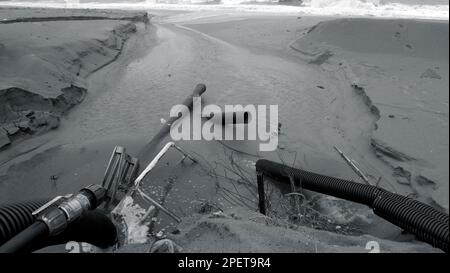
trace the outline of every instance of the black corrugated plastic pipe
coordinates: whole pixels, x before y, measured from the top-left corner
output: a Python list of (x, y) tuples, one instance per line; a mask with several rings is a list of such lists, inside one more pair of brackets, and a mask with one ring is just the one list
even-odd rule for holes
[(446, 252), (448, 252), (449, 244), (449, 222), (446, 223), (425, 213), (423, 210), (415, 208), (406, 203), (400, 201), (389, 196), (381, 196), (376, 198), (372, 207), (376, 215), (377, 215), (409, 232), (410, 233), (415, 235), (419, 239), (441, 249)]
[(374, 186), (362, 184), (342, 179), (322, 175), (294, 168), (275, 162), (263, 159), (256, 162), (256, 169), (258, 177), (259, 207), (261, 213), (265, 214), (265, 201), (263, 179), (263, 175), (268, 176), (283, 183), (290, 184), (290, 180), (294, 179), (296, 185), (305, 189), (336, 197), (366, 205), (372, 208), (377, 215), (387, 220), (405, 230), (417, 236), (417, 238), (426, 242), (447, 252), (449, 247), (449, 215), (428, 205), (408, 197), (402, 196)]
[(27, 201), (0, 205), (0, 245), (4, 244), (7, 241), (28, 227), (35, 222), (35, 218), (31, 213), (49, 201), (49, 199), (41, 199), (39, 200)]

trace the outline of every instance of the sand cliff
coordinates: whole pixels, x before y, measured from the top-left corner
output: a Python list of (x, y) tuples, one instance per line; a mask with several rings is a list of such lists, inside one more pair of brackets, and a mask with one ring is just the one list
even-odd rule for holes
[(82, 16), (66, 14), (65, 16), (32, 16), (3, 20), (0, 25), (2, 32), (0, 46), (0, 148), (5, 147), (13, 141), (22, 137), (44, 132), (58, 127), (61, 115), (82, 101), (87, 91), (86, 78), (92, 73), (115, 60), (121, 52), (126, 41), (136, 30), (135, 21), (142, 20), (143, 13), (132, 16)]

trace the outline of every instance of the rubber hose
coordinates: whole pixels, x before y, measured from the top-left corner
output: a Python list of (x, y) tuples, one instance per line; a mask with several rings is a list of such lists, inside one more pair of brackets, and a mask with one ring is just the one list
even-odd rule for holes
[(288, 166), (267, 160), (261, 159), (256, 162), (256, 170), (263, 173), (268, 176), (278, 180), (284, 183), (289, 184), (292, 177), (296, 185), (309, 190), (314, 191), (370, 206), (371, 206), (376, 197), (383, 192), (387, 192), (385, 190), (367, 185), (341, 179), (318, 174), (298, 169), (292, 168)]
[(366, 205), (374, 209), (375, 214), (385, 219), (411, 233), (416, 235), (418, 239), (422, 240), (447, 252), (449, 244), (449, 215), (428, 205), (404, 196), (398, 195), (371, 185), (366, 185), (346, 180), (317, 174), (290, 167), (282, 164), (263, 159), (256, 162), (256, 171), (287, 184), (290, 184), (290, 179), (294, 179), (295, 184), (305, 189), (310, 190), (351, 201)]
[(385, 192), (382, 196), (387, 196), (392, 199), (398, 200), (401, 203), (405, 203), (410, 207), (423, 212), (424, 214), (442, 222), (446, 224), (447, 226), (449, 223), (449, 215), (442, 212), (428, 205), (421, 202), (405, 196), (389, 192)]
[(101, 212), (95, 210), (88, 212), (75, 222), (71, 223), (64, 232), (55, 236), (48, 236), (48, 229), (45, 223), (41, 221), (36, 221), (31, 225), (17, 235), (0, 246), (0, 253), (28, 253), (49, 246), (67, 243), (69, 241), (86, 242), (101, 248), (106, 248), (114, 245), (117, 241), (117, 231), (115, 226), (108, 216)]
[(4, 243), (0, 248), (0, 253), (27, 253), (32, 251), (34, 245), (38, 244), (47, 238), (49, 231), (45, 223), (41, 221), (36, 221), (10, 240)]
[(109, 217), (105, 214), (97, 210), (93, 210), (88, 212), (76, 221), (70, 224), (64, 232), (56, 236), (48, 238), (40, 243), (32, 246), (32, 251), (48, 246), (62, 244), (69, 242), (69, 241), (84, 242), (91, 244), (103, 249), (115, 245), (117, 242), (118, 235), (116, 227)]
[(412, 207), (407, 203), (401, 202), (396, 198), (392, 198), (392, 194), (385, 196), (381, 196), (374, 201), (373, 208), (375, 214), (400, 227), (410, 233), (415, 234), (417, 238), (443, 250), (443, 251), (448, 252), (449, 244), (449, 222), (445, 223), (427, 214), (423, 210)]
[(422, 211), (427, 215), (447, 224), (449, 223), (449, 215), (428, 205), (408, 197), (396, 194), (374, 186), (357, 183), (350, 181), (318, 174), (294, 168), (278, 163), (263, 159), (256, 161), (256, 170), (289, 185), (291, 177), (295, 180), (296, 186), (301, 186), (306, 189), (337, 197), (372, 207), (376, 198), (380, 196), (390, 196), (390, 198), (395, 199), (407, 204), (412, 207)]
[(7, 241), (28, 227), (35, 222), (35, 218), (31, 213), (49, 201), (49, 199), (39, 199), (41, 200), (27, 201), (0, 205), (0, 245), (2, 245)]

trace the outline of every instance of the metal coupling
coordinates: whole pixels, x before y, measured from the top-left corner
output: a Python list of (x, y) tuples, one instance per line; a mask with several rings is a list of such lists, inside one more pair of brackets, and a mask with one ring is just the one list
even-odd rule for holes
[(88, 194), (90, 198), (89, 197), (91, 205), (90, 209), (94, 209), (104, 201), (106, 194), (106, 189), (101, 186), (102, 185), (96, 184), (92, 184), (82, 189), (81, 192), (84, 193), (84, 192)]
[(89, 210), (91, 206), (90, 200), (89, 199), (85, 194), (81, 193), (80, 193), (75, 196), (64, 202), (59, 206), (59, 209), (65, 213), (67, 219), (67, 223), (70, 223), (79, 218), (84, 212)]
[(44, 222), (48, 228), (50, 237), (51, 236), (53, 236), (57, 235), (65, 230), (67, 226), (67, 221), (65, 213), (61, 210), (57, 209), (53, 209), (41, 216), (39, 220)]

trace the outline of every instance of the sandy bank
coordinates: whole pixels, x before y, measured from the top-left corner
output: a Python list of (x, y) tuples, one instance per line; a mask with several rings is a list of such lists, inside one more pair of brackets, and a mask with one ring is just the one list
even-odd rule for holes
[[(375, 243), (378, 250), (384, 253), (394, 252), (440, 252), (423, 243), (405, 243), (383, 240), (369, 235), (357, 236), (347, 236), (325, 231), (316, 230), (305, 227), (292, 225), (286, 222), (266, 217), (258, 213), (252, 212), (245, 208), (237, 207), (223, 212), (217, 211), (193, 215), (189, 217), (185, 217), (176, 234), (170, 234), (166, 237), (170, 239), (176, 244), (175, 250), (183, 252), (217, 253), (244, 252), (256, 253), (260, 252), (277, 253), (331, 253), (335, 252), (364, 253), (372, 251)], [(118, 252), (149, 252), (153, 244), (132, 244), (121, 248)]]
[(365, 97), (367, 105), (372, 111), (377, 120), (375, 129), (371, 137), (371, 144), (377, 156), (391, 167), (391, 174), (398, 183), (410, 186), (419, 198), (448, 210), (448, 181), (449, 177), (448, 166), (449, 161), (448, 148), (448, 88), (449, 84), (448, 71), (448, 22), (438, 22), (407, 20), (340, 19), (321, 23), (311, 28), (304, 36), (292, 43), (291, 47), (302, 54), (308, 63), (319, 65), (325, 70), (335, 73), (341, 71), (359, 94)]
[(82, 101), (86, 92), (86, 78), (92, 73), (115, 60), (120, 53), (126, 40), (136, 31), (135, 23), (125, 20), (105, 20), (98, 17), (76, 17), (67, 15), (62, 17), (36, 17), (34, 12), (29, 12), (17, 22), (13, 20), (3, 21), (0, 25), (1, 32), (0, 53), (0, 121), (1, 132), (0, 139), (0, 147), (4, 147), (16, 139), (42, 132), (58, 127), (60, 116)]

